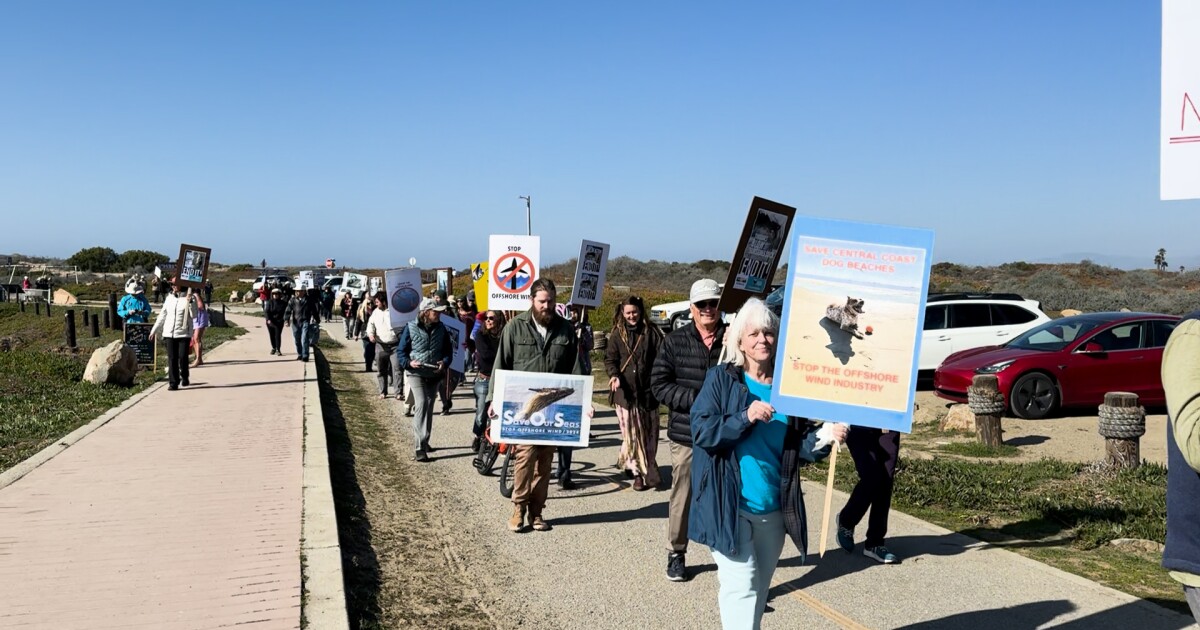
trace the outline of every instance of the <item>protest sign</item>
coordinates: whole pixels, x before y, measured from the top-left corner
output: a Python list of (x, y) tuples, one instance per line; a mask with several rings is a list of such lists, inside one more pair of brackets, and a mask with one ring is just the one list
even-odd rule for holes
[(1160, 195), (1162, 200), (1200, 199), (1200, 180), (1195, 174), (1200, 171), (1200, 109), (1196, 106), (1200, 99), (1200, 41), (1194, 36), (1200, 25), (1200, 4), (1189, 0), (1162, 0), (1162, 40), (1160, 126)]
[(181, 244), (177, 267), (178, 271), (177, 282), (179, 286), (201, 290), (207, 277), (211, 249), (187, 244)]
[(296, 281), (296, 287), (306, 289), (315, 288), (313, 271), (308, 270), (306, 271), (300, 271)]
[(453, 285), (452, 270), (451, 268), (438, 268), (436, 271), (436, 282), (437, 290), (446, 292), (447, 296), (452, 296)]
[(368, 283), (368, 277), (364, 275), (350, 272), (344, 272), (342, 285), (339, 290), (351, 292), (352, 296), (361, 298), (367, 289)]
[(372, 297), (384, 286), (383, 283), (384, 279), (381, 277), (370, 277), (368, 282), (369, 292)]
[(165, 262), (155, 266), (154, 275), (161, 280), (168, 280), (175, 275), (177, 267), (177, 262)]
[(466, 330), (465, 324), (456, 318), (446, 314), (442, 314), (439, 319), (443, 324), (451, 340), (451, 344), (454, 349), (450, 366), (451, 369), (460, 373), (465, 373), (465, 362), (467, 350), (467, 336), (469, 331)]
[(751, 297), (762, 297), (770, 292), (771, 281), (779, 262), (786, 239), (796, 212), (795, 208), (760, 198), (754, 197), (723, 288), (719, 306), (721, 312), (734, 313)]
[(540, 247), (540, 237), (519, 235), (490, 235), (489, 240), (489, 284), (487, 298), (489, 308), (496, 310), (513, 310), (524, 311), (530, 307), (529, 293), (531, 285), (538, 276)]
[(796, 219), (770, 403), (781, 413), (904, 432), (910, 432), (920, 343), (930, 271), (933, 231), (802, 217)]
[(600, 305), (605, 278), (608, 254), (610, 245), (583, 239), (577, 265), (570, 303), (596, 308)]
[(488, 292), (489, 279), (488, 276), (488, 261), (471, 264), (471, 276), (475, 298), (476, 307), (480, 313), (489, 309)]
[(156, 365), (156, 354), (155, 339), (149, 334), (154, 324), (148, 323), (138, 323), (124, 322), (124, 343), (134, 351), (138, 365)]
[(419, 307), (421, 300), (421, 283), (420, 270), (415, 268), (405, 268), (385, 271), (385, 282), (388, 299), (389, 313), (392, 328), (397, 329), (416, 319), (419, 313)]
[(591, 376), (582, 376), (502, 370), (496, 370), (492, 377), (496, 379), (493, 385), (493, 407), (500, 413), (492, 419), (490, 434), (494, 440), (506, 443), (582, 447), (588, 447), (590, 420), (586, 412), (591, 408), (592, 380)]

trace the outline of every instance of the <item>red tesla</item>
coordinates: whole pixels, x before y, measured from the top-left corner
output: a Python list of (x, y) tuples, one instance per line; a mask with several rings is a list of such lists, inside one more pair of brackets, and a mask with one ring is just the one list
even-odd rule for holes
[(1101, 404), (1105, 393), (1119, 391), (1136, 393), (1142, 405), (1161, 405), (1165, 402), (1160, 373), (1163, 350), (1169, 335), (1179, 321), (1179, 317), (1159, 314), (1117, 312), (1084, 314), (1050, 321), (1031, 329), (1003, 345), (971, 349), (951, 354), (935, 371), (934, 386), (937, 396), (957, 402), (967, 402), (967, 389), (976, 374), (993, 374), (998, 377), (1000, 388), (1013, 415), (1030, 419), (1044, 418), (1064, 407), (1095, 406)]

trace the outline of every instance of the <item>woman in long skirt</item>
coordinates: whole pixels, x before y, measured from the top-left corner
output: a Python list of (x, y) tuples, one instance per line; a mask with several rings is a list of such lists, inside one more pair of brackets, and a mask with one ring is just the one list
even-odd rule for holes
[(639, 297), (631, 296), (618, 305), (614, 327), (608, 338), (605, 366), (622, 436), (622, 444), (616, 465), (633, 478), (633, 489), (640, 491), (658, 486), (660, 482), (656, 459), (660, 431), (658, 404), (650, 390), (650, 372), (664, 336), (657, 327), (647, 323), (644, 316), (644, 303)]

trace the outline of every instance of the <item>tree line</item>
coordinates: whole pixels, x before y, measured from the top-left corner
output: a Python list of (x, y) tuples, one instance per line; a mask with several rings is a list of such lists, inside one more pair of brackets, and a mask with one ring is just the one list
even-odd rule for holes
[(138, 268), (144, 271), (152, 271), (155, 266), (171, 260), (167, 255), (149, 250), (128, 250), (119, 254), (109, 247), (88, 247), (80, 250), (66, 260), (64, 264), (76, 266), (81, 271), (101, 273), (126, 273)]

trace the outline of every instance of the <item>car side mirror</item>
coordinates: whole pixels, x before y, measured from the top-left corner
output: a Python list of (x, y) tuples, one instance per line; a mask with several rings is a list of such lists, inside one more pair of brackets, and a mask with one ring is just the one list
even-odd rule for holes
[(1105, 352), (1104, 348), (1098, 343), (1094, 342), (1086, 342), (1080, 351), (1083, 353), (1101, 353)]

